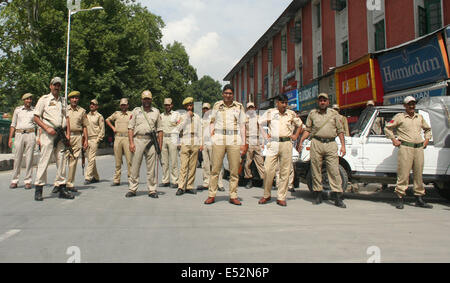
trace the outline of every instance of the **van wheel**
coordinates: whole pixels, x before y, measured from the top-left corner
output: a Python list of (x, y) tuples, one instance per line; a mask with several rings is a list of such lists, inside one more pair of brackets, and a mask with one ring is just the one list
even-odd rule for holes
[(441, 197), (442, 197), (450, 201), (450, 182), (445, 182), (447, 183), (434, 184), (435, 189), (437, 189), (437, 190)]
[[(326, 171), (326, 167), (325, 165), (322, 169), (322, 175), (323, 197), (325, 198), (329, 198), (331, 194), (331, 188), (328, 179), (328, 175)], [(348, 175), (347, 171), (342, 167), (344, 166), (339, 165), (339, 170), (342, 182), (342, 188), (343, 192), (345, 192), (347, 188), (348, 184)], [(306, 183), (310, 192), (314, 192), (313, 191), (312, 170), (310, 169), (307, 174), (306, 179)]]

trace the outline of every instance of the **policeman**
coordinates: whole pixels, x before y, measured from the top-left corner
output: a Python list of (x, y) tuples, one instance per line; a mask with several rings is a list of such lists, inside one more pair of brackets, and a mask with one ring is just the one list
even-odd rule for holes
[[(208, 190), (210, 182), (211, 177), (212, 153), (212, 148), (210, 128), (210, 117), (211, 113), (210, 109), (211, 107), (209, 103), (203, 103), (202, 108), (203, 117), (202, 118), (202, 133), (203, 137), (202, 142), (202, 151), (201, 149), (203, 160), (202, 164), (203, 174), (203, 184), (197, 187), (197, 191)], [(218, 191), (225, 191), (223, 184), (223, 175), (224, 171), (223, 166), (219, 173), (218, 184)]]
[[(78, 159), (81, 153), (82, 147), (85, 151), (88, 146), (88, 138), (87, 128), (88, 122), (86, 114), (86, 110), (79, 106), (78, 105), (80, 95), (80, 91), (72, 91), (68, 96), (70, 102), (70, 106), (68, 109), (68, 116), (70, 120), (70, 144), (72, 148), (73, 152), (73, 156), (67, 152), (65, 157), (69, 164), (69, 168), (67, 180), (67, 189), (72, 192), (77, 192), (74, 186), (74, 182), (77, 164)], [(60, 188), (56, 187), (53, 192), (54, 193), (58, 192)], [(63, 173), (65, 175), (65, 168)]]
[(123, 97), (120, 101), (120, 107), (121, 111), (114, 112), (111, 116), (106, 119), (106, 124), (111, 128), (115, 135), (114, 145), (115, 165), (115, 174), (114, 174), (112, 186), (119, 186), (120, 184), (122, 161), (122, 156), (125, 155), (128, 170), (127, 173), (129, 180), (131, 169), (131, 153), (129, 148), (128, 131), (128, 124), (132, 113), (128, 109), (128, 99)]
[[(384, 118), (382, 117), (377, 117), (376, 120), (375, 120), (371, 130), (371, 134), (378, 135), (383, 135), (383, 131), (382, 133), (383, 128), (382, 124), (384, 123)], [(373, 100), (369, 100), (366, 104), (366, 107), (369, 109), (373, 108), (375, 105), (374, 101)]]
[[(129, 192), (124, 196), (129, 197), (134, 197), (138, 188), (139, 180), (139, 174), (142, 160), (145, 156), (147, 171), (147, 185), (149, 192), (149, 197), (154, 198), (158, 198), (156, 187), (155, 165), (157, 159), (155, 147), (157, 146), (161, 147), (163, 140), (163, 134), (161, 124), (161, 118), (159, 110), (151, 106), (152, 100), (152, 93), (148, 90), (144, 90), (141, 95), (142, 101), (142, 107), (138, 107), (133, 110), (131, 118), (128, 125), (128, 131), (130, 150), (133, 153), (131, 171), (129, 188)], [(149, 134), (154, 131), (158, 133), (158, 144), (153, 144), (153, 143)]]
[(53, 155), (56, 160), (57, 176), (56, 185), (60, 187), (59, 194), (59, 198), (72, 199), (75, 197), (67, 191), (66, 184), (66, 180), (63, 167), (65, 166), (65, 157), (64, 145), (61, 139), (55, 146), (54, 142), (57, 137), (56, 128), (67, 128), (65, 132), (69, 140), (70, 138), (70, 119), (66, 115), (66, 102), (59, 94), (61, 89), (62, 81), (60, 77), (54, 77), (50, 83), (50, 93), (41, 97), (36, 105), (34, 113), (34, 122), (42, 128), (40, 140), (41, 148), (41, 154), (37, 170), (35, 182), (35, 201), (43, 201), (42, 193), (47, 177), (47, 168)]
[[(403, 209), (404, 207), (403, 201), (407, 187), (408, 189), (410, 171), (413, 170), (414, 182), (414, 193), (416, 197), (416, 206), (426, 208), (432, 208), (432, 205), (425, 203), (422, 198), (425, 194), (422, 176), (424, 164), (424, 150), (427, 146), (431, 137), (431, 128), (424, 119), (423, 116), (415, 112), (416, 104), (415, 97), (409, 96), (404, 99), (404, 107), (406, 111), (395, 115), (391, 121), (386, 125), (385, 129), (386, 137), (392, 140), (393, 145), (399, 148), (398, 152), (397, 183), (395, 191), (397, 198), (396, 208)], [(424, 138), (420, 135), (423, 129)], [(394, 130), (396, 130), (397, 138), (394, 135)]]
[(335, 110), (328, 108), (329, 104), (328, 94), (324, 93), (319, 93), (318, 100), (319, 109), (312, 110), (307, 119), (305, 131), (299, 143), (299, 152), (301, 152), (304, 140), (312, 134), (311, 151), (311, 166), (313, 182), (313, 189), (316, 198), (314, 204), (318, 204), (322, 203), (322, 162), (325, 158), (328, 178), (332, 191), (336, 194), (335, 206), (342, 208), (347, 208), (342, 199), (342, 182), (339, 171), (339, 166), (338, 147), (335, 138), (338, 134), (341, 144), (340, 152), (342, 157), (346, 154), (344, 134), (344, 129), (338, 113)]
[(245, 113), (243, 105), (233, 100), (234, 96), (234, 88), (229, 84), (223, 87), (223, 100), (215, 103), (212, 110), (210, 127), (213, 146), (213, 163), (208, 197), (204, 204), (211, 204), (215, 202), (215, 198), (218, 186), (218, 181), (219, 173), (223, 165), (223, 159), (226, 152), (229, 163), (230, 175), (230, 197), (229, 202), (235, 205), (242, 205), (238, 199), (237, 192), (239, 177), (238, 173), (240, 164), (240, 157), (246, 153), (245, 136)]
[(177, 111), (172, 111), (173, 105), (171, 98), (164, 98), (164, 104), (165, 112), (161, 114), (161, 124), (164, 136), (162, 148), (162, 160), (163, 176), (162, 183), (158, 186), (167, 187), (178, 188), (177, 182), (179, 169), (178, 168), (178, 152), (177, 145), (173, 143), (171, 137), (172, 133), (180, 120), (180, 115)]
[(94, 98), (90, 103), (90, 111), (87, 115), (88, 123), (87, 129), (88, 135), (88, 151), (87, 149), (88, 164), (85, 176), (85, 184), (89, 184), (99, 182), (100, 178), (97, 170), (96, 163), (96, 156), (98, 148), (99, 143), (103, 140), (105, 133), (104, 119), (102, 115), (98, 111), (98, 101)]
[(336, 110), (338, 112), (339, 116), (344, 128), (344, 132), (345, 136), (350, 136), (349, 127), (347, 118), (339, 113), (340, 112), (340, 108), (339, 105), (335, 104), (332, 107), (332, 109)]
[(250, 166), (252, 162), (254, 162), (258, 172), (261, 179), (264, 179), (264, 159), (262, 155), (262, 147), (260, 139), (259, 130), (258, 117), (255, 106), (253, 102), (247, 103), (246, 122), (246, 132), (247, 138), (246, 140), (249, 146), (248, 149), (244, 169), (244, 178), (250, 181), (246, 184), (246, 188), (249, 189), (253, 187), (253, 180), (252, 172)]
[(12, 149), (12, 140), (15, 136), (14, 144), (15, 148), (14, 171), (10, 187), (11, 189), (17, 188), (23, 156), (25, 154), (26, 173), (24, 177), (25, 189), (31, 189), (32, 175), (33, 157), (36, 140), (35, 130), (36, 132), (36, 125), (34, 122), (34, 108), (32, 105), (32, 94), (27, 93), (22, 96), (22, 99), (25, 105), (17, 107), (14, 111), (10, 128), (8, 146)]
[[(273, 180), (275, 176), (275, 170), (279, 161), (280, 169), (280, 180), (278, 184), (277, 200), (277, 204), (281, 206), (287, 206), (286, 199), (289, 177), (292, 161), (292, 153), (293, 141), (297, 140), (302, 130), (302, 121), (297, 117), (295, 112), (287, 108), (288, 104), (288, 97), (285, 95), (279, 95), (277, 99), (277, 107), (266, 111), (259, 121), (261, 127), (268, 126), (268, 135), (262, 128), (261, 130), (267, 142), (267, 152), (265, 162), (264, 196), (259, 200), (259, 204), (265, 204), (271, 200), (271, 191)], [(294, 134), (295, 127), (297, 129)]]
[(185, 193), (195, 194), (196, 192), (192, 185), (194, 185), (196, 168), (199, 150), (202, 149), (202, 145), (201, 141), (202, 137), (202, 125), (200, 117), (194, 113), (194, 106), (193, 104), (194, 100), (192, 97), (188, 97), (183, 101), (183, 105), (187, 111), (181, 118), (179, 125), (176, 127), (175, 132), (181, 135), (180, 166), (180, 173), (178, 181), (178, 188), (176, 195), (182, 195)]

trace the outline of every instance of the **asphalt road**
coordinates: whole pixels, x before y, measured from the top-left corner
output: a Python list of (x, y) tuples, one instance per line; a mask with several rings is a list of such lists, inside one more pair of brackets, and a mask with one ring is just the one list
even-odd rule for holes
[[(9, 190), (11, 171), (0, 173), (0, 181), (3, 185), (0, 191), (0, 262), (65, 262), (70, 261), (93, 262), (223, 262), (241, 263), (252, 262), (365, 262), (369, 261), (394, 262), (450, 262), (450, 256), (450, 203), (431, 190), (427, 200), (435, 206), (430, 210), (413, 207), (413, 198), (408, 199), (411, 203), (401, 212), (392, 205), (392, 192), (374, 193), (376, 185), (369, 185), (359, 194), (347, 193), (345, 201), (347, 209), (336, 208), (331, 201), (318, 206), (312, 205), (312, 198), (304, 184), (294, 193), (288, 193), (288, 207), (280, 207), (273, 201), (266, 205), (258, 205), (257, 201), (262, 195), (262, 188), (245, 189), (240, 187), (238, 193), (244, 205), (238, 207), (228, 203), (228, 192), (218, 192), (217, 202), (209, 207), (202, 203), (207, 197), (206, 191), (193, 195), (175, 196), (175, 189), (159, 188), (159, 199), (148, 198), (142, 177), (138, 197), (126, 200), (127, 184), (116, 188), (110, 186), (114, 163), (113, 156), (103, 156), (98, 158), (97, 164), (102, 182), (84, 186), (80, 170), (76, 173), (79, 192), (75, 200), (62, 200), (51, 194), (52, 185), (44, 188), (44, 202), (33, 201), (34, 190), (26, 191), (21, 183), (19, 189)], [(48, 180), (54, 180), (55, 166), (51, 165), (48, 171)], [(196, 186), (201, 183), (201, 169), (197, 171)], [(274, 190), (272, 196), (277, 197)]]

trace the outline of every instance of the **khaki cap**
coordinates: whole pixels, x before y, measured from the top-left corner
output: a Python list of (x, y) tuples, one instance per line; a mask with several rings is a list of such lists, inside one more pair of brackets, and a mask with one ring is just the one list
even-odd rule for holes
[(194, 102), (194, 99), (192, 97), (188, 97), (184, 99), (182, 104), (184, 105), (189, 104)]
[(328, 94), (326, 93), (321, 93), (318, 95), (318, 99), (321, 97), (323, 97), (327, 99), (329, 99)]
[(407, 96), (404, 100), (404, 104), (407, 104), (412, 101), (416, 102), (416, 99), (412, 96)]
[(142, 92), (141, 97), (143, 99), (148, 98), (152, 99), (152, 95), (151, 91), (147, 90), (146, 90)]
[(93, 99), (89, 102), (96, 105), (98, 105), (98, 101), (95, 99)]
[(255, 107), (254, 103), (252, 102), (247, 103), (247, 107), (246, 105), (247, 109), (251, 107)]
[(369, 100), (368, 102), (367, 100), (366, 106), (373, 105), (371, 106), (375, 106), (375, 104), (373, 100)]
[(120, 101), (120, 105), (124, 105), (122, 104), (128, 105), (128, 99), (126, 98), (122, 98)]
[(80, 92), (78, 91), (73, 91), (68, 94), (68, 98), (79, 96), (80, 96)]
[(203, 103), (202, 107), (203, 108), (201, 109), (206, 108), (210, 109), (211, 107), (209, 103)]
[(332, 109), (339, 110), (340, 109), (339, 105), (335, 104), (332, 106)]
[(58, 83), (62, 85), (62, 79), (59, 77), (55, 77), (51, 80), (50, 84), (53, 85), (57, 84)]
[(165, 98), (164, 101), (164, 105), (168, 105), (172, 104), (172, 99), (170, 98)]
[(31, 93), (27, 93), (22, 96), (22, 100), (24, 100), (33, 96)]

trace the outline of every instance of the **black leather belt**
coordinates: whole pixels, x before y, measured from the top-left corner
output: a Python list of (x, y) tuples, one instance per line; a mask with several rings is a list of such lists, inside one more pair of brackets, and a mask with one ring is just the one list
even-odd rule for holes
[(327, 143), (335, 141), (335, 138), (326, 138), (316, 137), (317, 136), (313, 137), (315, 139), (323, 143)]
[(291, 141), (291, 138), (289, 137), (281, 137), (277, 138), (272, 138), (269, 140), (276, 142), (286, 142)]
[(401, 145), (402, 145), (414, 148), (422, 148), (423, 146), (423, 142), (421, 143), (408, 143), (410, 142), (401, 141)]

